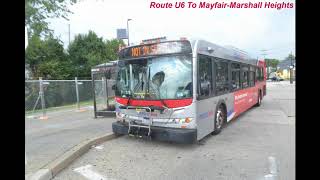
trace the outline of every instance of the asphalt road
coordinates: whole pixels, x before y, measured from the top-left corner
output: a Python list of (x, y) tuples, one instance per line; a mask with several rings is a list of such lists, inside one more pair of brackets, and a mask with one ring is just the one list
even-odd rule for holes
[(267, 86), (267, 96), (264, 98), (260, 107), (254, 107), (239, 117), (228, 124), (219, 135), (213, 136), (210, 135), (197, 144), (187, 145), (181, 145), (170, 143), (151, 141), (124, 136), (118, 138), (104, 143), (85, 154), (56, 176), (55, 180), (67, 179), (82, 180), (89, 179), (93, 180), (100, 179), (150, 179), (154, 180), (163, 179), (204, 179), (227, 180), (265, 180), (269, 179), (278, 180), (295, 180), (295, 85), (291, 85), (287, 82), (270, 82)]
[(27, 163), (25, 166), (25, 174), (37, 172), (36, 171), (55, 159), (74, 146), (87, 139), (102, 135), (108, 132), (112, 132), (111, 123), (116, 120), (112, 118), (101, 118), (93, 119), (93, 112), (90, 108), (85, 111), (83, 112), (77, 112), (73, 110), (51, 112), (47, 114), (49, 118), (47, 120), (31, 119), (26, 118), (25, 127), (25, 141), (26, 159)]

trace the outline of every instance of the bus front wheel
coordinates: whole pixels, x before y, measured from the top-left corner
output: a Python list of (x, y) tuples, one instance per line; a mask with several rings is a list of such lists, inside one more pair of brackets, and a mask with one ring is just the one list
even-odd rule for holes
[(216, 135), (220, 133), (223, 126), (226, 120), (226, 113), (224, 108), (223, 105), (220, 105), (216, 112), (215, 116), (214, 125), (214, 131), (211, 133), (214, 135)]

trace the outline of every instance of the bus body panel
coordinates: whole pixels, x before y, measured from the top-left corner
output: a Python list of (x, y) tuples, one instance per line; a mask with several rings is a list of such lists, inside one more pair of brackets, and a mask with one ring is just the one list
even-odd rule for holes
[(226, 107), (227, 111), (227, 118), (230, 119), (232, 118), (233, 114), (234, 105), (233, 101), (234, 97), (233, 93), (229, 93), (219, 96), (217, 96), (206, 99), (200, 100), (196, 102), (197, 114), (196, 123), (197, 121), (197, 130), (198, 128), (197, 135), (197, 139), (200, 140), (207, 135), (214, 131), (214, 122), (216, 110), (219, 103), (223, 103)]
[[(153, 110), (155, 111), (150, 113), (145, 110), (138, 107), (135, 109), (120, 109), (118, 106), (122, 104), (116, 103), (116, 110), (117, 118), (123, 120), (128, 121), (129, 119), (132, 120), (136, 120), (139, 124), (144, 125), (148, 125), (149, 121), (142, 120), (145, 119), (151, 118), (152, 120), (152, 126), (163, 127), (177, 128), (181, 128), (181, 126), (185, 126), (185, 128), (190, 129), (194, 129), (196, 128), (195, 111), (195, 103), (192, 103), (191, 105), (183, 107), (177, 108), (171, 108), (162, 112), (155, 110)], [(186, 118), (192, 118), (193, 120), (189, 123), (178, 123), (170, 122), (174, 119), (184, 119)], [(119, 113), (125, 114), (127, 117), (124, 118), (119, 116)]]
[(210, 133), (214, 130), (214, 115), (216, 107), (216, 105), (219, 99), (215, 97), (211, 98), (210, 98), (202, 100), (196, 102), (197, 114), (196, 120), (197, 126), (197, 140), (199, 140), (201, 139)]
[(242, 113), (246, 111), (256, 104), (257, 104), (258, 100), (258, 94), (261, 90), (261, 97), (262, 99), (264, 95), (263, 92), (263, 87), (265, 87), (265, 83), (263, 82), (256, 82), (256, 85), (253, 87), (248, 88), (240, 90), (237, 91), (233, 93), (234, 95), (234, 117), (236, 117), (240, 115)]
[(235, 117), (239, 115), (257, 103), (258, 98), (258, 93), (257, 88), (253, 87), (248, 88), (244, 89), (238, 91), (234, 93), (234, 107)]

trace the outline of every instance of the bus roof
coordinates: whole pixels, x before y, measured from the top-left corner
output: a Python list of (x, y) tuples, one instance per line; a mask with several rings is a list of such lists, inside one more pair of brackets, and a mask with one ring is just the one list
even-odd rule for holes
[(115, 70), (117, 67), (118, 60), (116, 61), (112, 61), (105, 63), (97, 65), (92, 68), (91, 69), (92, 74), (95, 74), (104, 73), (110, 70), (112, 71), (116, 71)]
[(112, 61), (105, 63), (97, 65), (93, 68), (96, 68), (109, 67), (117, 65), (117, 61), (118, 63), (117, 59), (116, 61)]
[[(232, 46), (221, 46), (202, 39), (190, 39), (190, 40), (187, 38), (183, 40), (168, 40), (160, 42), (161, 43), (169, 42), (182, 41), (189, 41), (191, 45), (192, 51), (197, 53), (215, 57), (219, 58), (233, 61), (238, 62), (254, 65), (258, 65), (258, 59), (251, 58), (248, 54), (248, 53)], [(130, 46), (128, 46), (123, 49), (122, 50), (134, 47), (137, 47), (146, 45), (151, 44), (156, 44), (154, 43), (147, 43), (143, 44), (136, 45)], [(129, 57), (125, 58), (124, 59), (124, 60), (128, 58)], [(129, 58), (130, 59), (133, 57)]]
[(204, 40), (192, 39), (190, 41), (193, 51), (194, 52), (210, 56), (212, 56), (223, 59), (229, 60), (255, 65), (257, 65), (258, 60), (256, 59), (251, 58), (245, 51), (239, 49), (232, 46), (220, 46), (218, 45)]

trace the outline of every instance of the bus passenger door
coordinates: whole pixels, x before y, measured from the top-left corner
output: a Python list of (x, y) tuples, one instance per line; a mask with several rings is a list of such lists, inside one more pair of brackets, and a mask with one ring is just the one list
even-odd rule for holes
[(197, 108), (196, 112), (197, 116), (196, 115), (197, 123), (197, 139), (199, 140), (201, 139), (213, 131), (214, 127), (214, 123), (213, 118), (214, 118), (214, 114), (213, 110), (215, 109), (213, 101), (214, 98), (212, 98), (214, 86), (213, 81), (213, 61), (211, 57), (199, 54), (198, 57), (198, 64), (197, 71), (198, 69), (197, 78), (197, 102), (196, 106)]
[(197, 140), (199, 140), (201, 139), (213, 131), (214, 127), (214, 110), (217, 102), (213, 102), (213, 100), (216, 98), (209, 98), (203, 100), (197, 101), (197, 106), (196, 104), (197, 110)]

